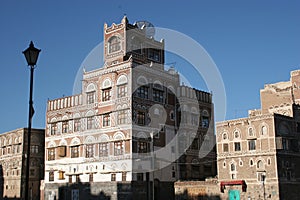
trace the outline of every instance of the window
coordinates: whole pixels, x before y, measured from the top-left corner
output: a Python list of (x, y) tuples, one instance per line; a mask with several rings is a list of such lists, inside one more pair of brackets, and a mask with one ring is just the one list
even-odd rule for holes
[(75, 132), (80, 131), (81, 123), (80, 119), (74, 119), (74, 130)]
[(62, 124), (62, 133), (67, 133), (68, 131), (68, 121), (63, 121)]
[(137, 96), (144, 99), (148, 99), (148, 87), (144, 86), (140, 86), (137, 90)]
[(248, 130), (248, 135), (250, 136), (254, 136), (253, 129), (251, 126)]
[(175, 178), (176, 176), (176, 172), (174, 171), (172, 171), (172, 178)]
[(228, 144), (226, 143), (224, 144), (223, 145), (223, 152), (228, 152), (229, 151), (228, 146)]
[(116, 141), (118, 142), (114, 142), (114, 154), (115, 156), (120, 155), (122, 155), (124, 153), (123, 150), (123, 142), (121, 141)]
[(267, 162), (269, 166), (270, 164), (271, 166), (271, 158), (268, 158)]
[(92, 92), (88, 92), (87, 95), (87, 104), (93, 104), (95, 101), (95, 92), (94, 91)]
[(102, 101), (109, 101), (111, 98), (111, 89), (109, 88), (107, 89), (103, 89), (102, 92)]
[(61, 157), (65, 157), (66, 155), (66, 146), (59, 146), (58, 149), (58, 156)]
[(163, 93), (164, 95), (163, 91), (155, 89), (153, 89), (153, 100), (158, 102), (163, 103)]
[(48, 161), (55, 160), (55, 148), (49, 148), (48, 151)]
[(145, 125), (145, 112), (139, 111), (137, 113), (137, 124), (140, 125)]
[(234, 173), (232, 174), (231, 175), (231, 179), (236, 179), (236, 174)]
[(127, 173), (126, 172), (122, 172), (122, 181), (126, 181), (126, 177)]
[(255, 165), (254, 164), (253, 160), (251, 158), (250, 160), (250, 164), (249, 162), (250, 166), (251, 166)]
[(235, 131), (234, 134), (234, 138), (239, 138), (240, 136), (239, 132), (237, 131)]
[(79, 157), (79, 146), (72, 146), (70, 147), (71, 151), (71, 158), (75, 158)]
[(76, 176), (76, 183), (80, 182), (80, 175), (78, 173)]
[(116, 52), (120, 50), (121, 50), (121, 42), (119, 38), (120, 37), (114, 36), (113, 36), (109, 39), (108, 43), (109, 43), (108, 49), (108, 53), (111, 53)]
[(260, 159), (257, 163), (257, 169), (262, 169), (263, 167), (263, 163)]
[(285, 150), (289, 150), (289, 140), (285, 138), (282, 138), (282, 148)]
[(94, 127), (94, 118), (92, 115), (91, 117), (87, 117), (87, 127), (88, 131), (89, 129), (93, 129)]
[(149, 152), (148, 149), (149, 151), (148, 147), (148, 143), (144, 141), (138, 141), (137, 146), (138, 144), (138, 153), (145, 153)]
[(262, 126), (261, 129), (261, 134), (263, 135), (267, 135), (267, 127), (266, 126)]
[(118, 93), (118, 98), (125, 97), (127, 94), (127, 85), (125, 84), (123, 85), (119, 85), (117, 91), (118, 89), (117, 95)]
[(110, 126), (110, 114), (106, 114), (104, 115), (103, 116), (103, 127)]
[(173, 121), (174, 121), (175, 117), (174, 115), (174, 111), (170, 111), (170, 120)]
[(228, 138), (226, 133), (224, 133), (223, 136), (223, 140), (227, 140)]
[(118, 111), (118, 124), (125, 124), (126, 122), (126, 110), (122, 110)]
[(209, 126), (209, 118), (207, 116), (203, 116), (202, 119), (202, 128), (208, 128)]
[(102, 157), (108, 156), (108, 143), (100, 143), (99, 146), (99, 156)]
[(243, 161), (241, 159), (239, 162), (239, 166), (243, 166)]
[(37, 145), (31, 145), (30, 150), (31, 153), (33, 154), (37, 154), (39, 151), (39, 146)]
[(257, 149), (256, 148), (256, 140), (248, 140), (248, 147), (250, 151), (253, 150)]
[(137, 181), (143, 181), (144, 180), (143, 173), (137, 173)]
[(92, 144), (87, 144), (86, 147), (86, 158), (92, 158), (94, 155), (94, 145)]
[(93, 182), (93, 173), (90, 173), (89, 176), (89, 182)]
[(234, 145), (235, 151), (240, 151), (241, 149), (241, 147), (240, 142), (235, 142)]
[(30, 169), (30, 176), (35, 176), (35, 169)]
[(59, 180), (64, 180), (65, 179), (64, 174), (66, 172), (62, 171), (59, 171)]
[(265, 178), (266, 176), (264, 172), (258, 172), (257, 175), (257, 180), (260, 182), (264, 182), (265, 180)]
[(158, 49), (154, 49), (150, 48), (148, 52), (149, 52), (148, 55), (149, 59), (156, 61), (159, 61), (160, 59), (160, 51)]
[(51, 133), (49, 134), (53, 135), (56, 135), (57, 131), (57, 123), (52, 123), (51, 126)]
[(230, 167), (231, 171), (236, 171), (236, 169), (235, 164), (231, 164), (231, 169)]
[(50, 171), (49, 174), (49, 181), (54, 181), (54, 171)]
[(69, 183), (72, 183), (72, 175), (69, 175)]
[(116, 181), (116, 174), (114, 173), (112, 174), (111, 175), (111, 181)]

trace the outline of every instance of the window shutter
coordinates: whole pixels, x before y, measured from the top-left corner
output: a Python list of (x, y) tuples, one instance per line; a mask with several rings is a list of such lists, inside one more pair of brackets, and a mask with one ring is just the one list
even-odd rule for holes
[(59, 146), (58, 149), (58, 153), (60, 157), (65, 157), (66, 155), (66, 146)]
[(276, 137), (276, 149), (283, 149), (282, 141), (282, 137)]

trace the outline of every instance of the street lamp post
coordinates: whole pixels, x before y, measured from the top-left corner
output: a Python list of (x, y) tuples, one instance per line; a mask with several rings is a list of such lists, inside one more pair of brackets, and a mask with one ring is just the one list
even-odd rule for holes
[(263, 191), (263, 199), (265, 200), (265, 184), (266, 172), (264, 171), (263, 175), (262, 173), (262, 177)]
[(29, 179), (30, 159), (30, 146), (31, 134), (32, 118), (33, 114), (34, 114), (32, 97), (33, 95), (33, 79), (34, 71), (38, 57), (39, 54), (41, 50), (34, 47), (34, 45), (32, 41), (31, 42), (28, 48), (22, 52), (24, 55), (26, 59), (27, 63), (30, 68), (30, 83), (29, 102), (29, 114), (28, 121), (27, 140), (27, 148), (26, 157), (27, 155), (26, 162), (26, 171), (25, 190), (25, 200), (29, 200)]

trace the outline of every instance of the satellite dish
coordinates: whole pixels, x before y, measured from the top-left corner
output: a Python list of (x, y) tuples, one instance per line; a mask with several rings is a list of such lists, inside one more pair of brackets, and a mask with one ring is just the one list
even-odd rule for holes
[(146, 29), (146, 37), (150, 38), (153, 37), (154, 37), (155, 33), (155, 29), (153, 24), (147, 21), (138, 21), (135, 23), (139, 29)]

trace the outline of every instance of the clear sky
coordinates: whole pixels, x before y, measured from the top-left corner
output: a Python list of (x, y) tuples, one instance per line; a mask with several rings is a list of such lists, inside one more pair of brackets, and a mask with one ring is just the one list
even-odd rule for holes
[[(265, 86), (263, 84), (289, 80), (290, 70), (300, 69), (300, 1), (231, 1), (178, 1), (174, 0), (130, 1), (117, 0), (103, 1), (34, 1), (0, 0), (0, 36), (1, 51), (0, 55), (1, 65), (0, 89), (1, 93), (0, 106), (1, 110), (0, 119), (0, 133), (18, 128), (27, 126), (28, 112), (29, 68), (28, 70), (22, 51), (28, 47), (30, 40), (33, 40), (37, 47), (42, 49), (35, 74), (34, 91), (34, 99), (35, 115), (33, 119), (33, 127), (44, 128), (45, 122), (46, 100), (72, 95), (72, 88), (77, 71), (88, 53), (103, 40), (103, 23), (119, 23), (125, 13), (131, 23), (141, 20), (148, 20), (156, 26), (172, 29), (188, 35), (204, 47), (216, 64), (222, 76), (225, 86), (227, 98), (227, 119), (247, 116), (247, 109), (260, 108), (259, 90)], [(176, 62), (173, 57), (169, 62)]]

